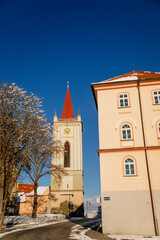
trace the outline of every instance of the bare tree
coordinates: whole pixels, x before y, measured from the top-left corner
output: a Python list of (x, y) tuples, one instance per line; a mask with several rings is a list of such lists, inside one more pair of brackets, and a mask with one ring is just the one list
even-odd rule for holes
[(51, 160), (51, 156), (57, 154), (61, 154), (61, 153), (63, 149), (61, 142), (54, 139), (53, 134), (52, 136), (53, 129), (51, 125), (47, 123), (47, 122), (44, 116), (43, 120), (42, 118), (36, 119), (35, 124), (34, 122), (33, 128), (36, 129), (36, 134), (33, 138), (31, 145), (31, 153), (29, 159), (29, 165), (25, 165), (25, 172), (27, 173), (34, 184), (34, 195), (33, 206), (32, 217), (36, 219), (36, 215), (38, 204), (38, 198), (37, 193), (38, 183), (39, 179), (48, 174), (54, 174), (54, 175), (59, 181), (60, 183), (62, 174), (65, 174), (62, 166), (53, 165)]
[(14, 186), (21, 171), (25, 165), (29, 166), (29, 158), (32, 147), (33, 138), (37, 133), (37, 129), (33, 127), (37, 119), (44, 119), (44, 114), (41, 108), (41, 100), (32, 94), (28, 95), (25, 91), (14, 84), (9, 85), (7, 84), (2, 84), (0, 87), (0, 228), (3, 228), (3, 222), (5, 211), (6, 203), (10, 196), (13, 186)]

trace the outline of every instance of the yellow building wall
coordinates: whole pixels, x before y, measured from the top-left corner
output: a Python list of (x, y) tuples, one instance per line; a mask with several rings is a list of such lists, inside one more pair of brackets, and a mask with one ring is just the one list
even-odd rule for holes
[[(124, 152), (108, 153), (104, 153), (100, 155), (101, 177), (101, 191), (126, 191), (145, 190), (149, 190), (146, 167), (145, 156), (144, 151), (135, 151), (137, 152), (132, 151)], [(137, 175), (135, 176), (124, 176), (124, 165), (123, 163), (125, 158), (129, 157), (127, 156), (132, 157), (136, 160), (137, 170)]]
[[(133, 131), (135, 147), (138, 147), (143, 145), (143, 139), (141, 126), (141, 122), (139, 106), (137, 89), (133, 88), (128, 88), (126, 89), (113, 89), (105, 91), (102, 90), (97, 93), (98, 104), (98, 108), (99, 130), (99, 148), (102, 149), (107, 149), (120, 148), (121, 144), (120, 139), (120, 126), (122, 122), (129, 122), (131, 123), (133, 127)], [(121, 92), (126, 92), (130, 94), (130, 98), (131, 106), (126, 108), (119, 108), (118, 105), (118, 94), (123, 93)]]
[[(99, 136), (99, 148), (101, 179), (102, 214), (103, 231), (108, 233), (133, 234), (138, 234), (155, 235), (153, 216), (146, 164), (146, 157), (144, 147), (144, 141), (142, 131), (142, 126), (138, 90), (136, 85), (125, 83), (121, 87), (117, 85), (107, 86), (100, 86), (96, 93), (98, 106)], [(160, 233), (160, 153), (160, 149), (156, 149), (156, 147), (160, 146), (160, 139), (157, 133), (157, 121), (160, 120), (160, 105), (153, 104), (152, 91), (160, 89), (160, 84), (156, 85), (152, 85), (145, 82), (140, 83), (140, 91), (142, 111), (144, 123), (144, 127), (146, 146), (149, 147), (146, 151), (148, 161), (151, 184), (156, 223)], [(133, 141), (130, 146), (122, 147), (121, 132), (121, 124), (127, 122), (132, 125)], [(124, 168), (123, 161), (127, 156), (135, 158), (136, 164), (137, 176), (124, 176)], [(130, 103), (130, 107), (120, 108), (118, 104), (118, 93), (129, 93)], [(104, 199), (108, 197), (108, 202)]]
[(152, 189), (155, 190), (160, 190), (160, 149), (158, 150), (148, 150), (147, 152), (149, 163), (150, 174)]
[(149, 146), (158, 146), (157, 131), (156, 124), (159, 119), (160, 121), (160, 105), (158, 104), (153, 104), (153, 98), (152, 91), (158, 89), (160, 89), (160, 83), (159, 85), (147, 86), (143, 86), (143, 84), (140, 88), (141, 98), (142, 103), (142, 107), (144, 123), (145, 135), (146, 141), (146, 145)]

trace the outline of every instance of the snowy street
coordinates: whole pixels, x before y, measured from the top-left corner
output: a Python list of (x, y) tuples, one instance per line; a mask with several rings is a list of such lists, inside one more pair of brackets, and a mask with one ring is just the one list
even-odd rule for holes
[[(63, 215), (57, 215), (47, 214), (43, 216), (38, 214), (36, 221), (32, 221), (31, 217), (29, 216), (6, 217), (5, 221), (11, 224), (7, 224), (6, 227), (0, 235), (0, 239), (5, 240), (32, 240), (36, 239), (41, 240), (81, 240), (92, 240), (90, 239), (99, 240), (116, 240), (114, 239), (120, 240), (124, 239), (135, 240), (160, 240), (160, 237), (156, 237), (150, 236), (151, 237), (143, 236), (145, 237), (139, 236), (117, 235), (107, 235), (97, 232), (100, 223), (100, 219), (71, 218), (70, 220), (65, 219)], [(13, 225), (12, 227), (11, 222)]]
[(93, 238), (92, 236), (90, 237), (85, 234), (90, 231), (92, 230), (90, 230), (93, 226), (93, 228), (97, 227), (98, 228), (100, 221), (99, 219), (91, 219), (93, 220), (78, 218), (80, 219), (76, 220), (73, 218), (69, 221), (70, 220), (62, 219), (62, 218), (54, 222), (39, 223), (33, 222), (29, 224), (20, 224), (16, 225), (9, 230), (5, 229), (3, 233), (0, 234), (0, 238), (4, 240), (24, 240), (31, 239), (29, 240), (36, 239), (42, 240), (59, 239), (83, 239), (87, 240), (94, 239), (107, 239), (107, 237), (103, 238), (96, 238), (101, 234), (94, 231), (97, 236)]

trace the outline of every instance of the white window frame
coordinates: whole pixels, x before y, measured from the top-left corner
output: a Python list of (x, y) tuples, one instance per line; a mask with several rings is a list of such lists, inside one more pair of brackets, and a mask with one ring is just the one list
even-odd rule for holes
[(135, 160), (133, 158), (129, 157), (125, 159), (124, 164), (124, 170), (125, 176), (132, 176), (136, 175), (136, 173)]
[(129, 97), (128, 93), (121, 93), (123, 94), (119, 94), (119, 107), (123, 107), (121, 108), (125, 107), (129, 107)]
[[(130, 124), (126, 123), (124, 123), (121, 127), (121, 134), (122, 140), (131, 140), (132, 138), (132, 129)], [(125, 135), (125, 139), (124, 137)], [(130, 127), (127, 127), (128, 126)]]
[(157, 90), (153, 91), (153, 98), (154, 104), (160, 104), (160, 90)]

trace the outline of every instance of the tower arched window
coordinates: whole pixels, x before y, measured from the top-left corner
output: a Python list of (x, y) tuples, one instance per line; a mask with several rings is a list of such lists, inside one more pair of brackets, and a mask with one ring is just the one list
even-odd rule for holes
[(130, 157), (126, 159), (125, 158), (124, 165), (124, 171), (126, 176), (131, 175), (136, 175), (135, 161), (131, 158)]
[(67, 141), (64, 146), (64, 167), (70, 167), (70, 145), (68, 141)]
[(121, 128), (122, 134), (122, 140), (132, 139), (132, 135), (131, 126), (128, 124), (123, 124)]

